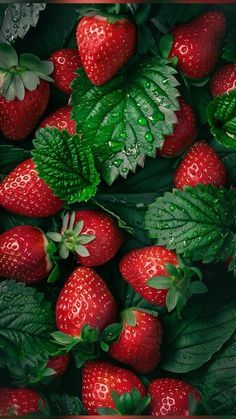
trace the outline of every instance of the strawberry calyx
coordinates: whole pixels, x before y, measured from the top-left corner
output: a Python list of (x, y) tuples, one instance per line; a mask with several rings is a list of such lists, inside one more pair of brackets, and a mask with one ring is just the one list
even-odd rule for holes
[(147, 285), (153, 288), (161, 290), (168, 290), (166, 297), (166, 306), (169, 313), (176, 308), (179, 317), (181, 317), (181, 313), (183, 308), (192, 295), (196, 294), (200, 294), (204, 293), (208, 291), (206, 285), (202, 281), (202, 274), (200, 270), (196, 267), (192, 267), (188, 266), (182, 258), (178, 255), (178, 266), (170, 264), (166, 264), (165, 268), (168, 274), (169, 275), (165, 275), (151, 278), (147, 281)]
[(115, 405), (115, 408), (101, 408), (103, 407), (97, 409), (99, 415), (138, 415), (144, 412), (147, 408), (149, 404), (151, 399), (149, 395), (142, 397), (139, 391), (134, 387), (130, 392), (126, 392), (122, 394), (120, 394), (112, 390), (110, 393), (113, 401)]
[(86, 361), (93, 359), (97, 359), (100, 354), (100, 349), (99, 344), (100, 334), (98, 329), (91, 327), (86, 323), (83, 327), (79, 336), (72, 336), (59, 331), (53, 332), (51, 335), (56, 343), (61, 347), (56, 355), (61, 355), (70, 351), (72, 351), (75, 359), (77, 368), (82, 367)]
[(46, 252), (49, 262), (52, 266), (52, 268), (47, 280), (48, 283), (52, 283), (58, 280), (60, 276), (60, 270), (58, 264), (58, 259), (59, 259), (56, 255), (57, 249), (56, 245), (51, 241), (48, 241), (46, 245)]
[(0, 95), (4, 97), (6, 100), (11, 101), (15, 99), (23, 100), (25, 96), (25, 90), (34, 91), (39, 84), (41, 79), (49, 82), (53, 82), (53, 79), (49, 76), (53, 71), (54, 67), (52, 61), (41, 61), (36, 55), (24, 53), (18, 56), (15, 49), (10, 45), (4, 43), (0, 43)]
[(64, 216), (63, 220), (61, 233), (51, 232), (47, 233), (47, 237), (53, 241), (59, 243), (59, 254), (60, 258), (64, 259), (68, 258), (70, 252), (85, 257), (91, 255), (87, 249), (84, 245), (89, 243), (95, 239), (95, 236), (90, 234), (81, 234), (83, 229), (84, 225), (83, 219), (75, 223), (75, 212), (72, 212), (71, 216), (68, 212)]

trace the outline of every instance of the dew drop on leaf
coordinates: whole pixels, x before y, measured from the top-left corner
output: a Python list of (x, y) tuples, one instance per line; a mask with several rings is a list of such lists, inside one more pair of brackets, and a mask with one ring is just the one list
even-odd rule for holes
[(141, 117), (139, 118), (138, 119), (138, 124), (143, 127), (146, 126), (147, 126), (148, 123), (146, 118), (142, 117)]
[(154, 139), (152, 134), (150, 133), (152, 132), (147, 132), (145, 135), (145, 140), (148, 142), (152, 142)]
[(113, 165), (118, 168), (118, 166), (119, 168), (122, 163), (124, 161), (121, 159), (117, 159), (113, 161)]

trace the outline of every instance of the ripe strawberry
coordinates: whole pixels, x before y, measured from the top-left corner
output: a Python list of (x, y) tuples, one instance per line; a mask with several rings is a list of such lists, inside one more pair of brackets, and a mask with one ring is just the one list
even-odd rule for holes
[(173, 134), (165, 137), (164, 143), (159, 153), (162, 157), (174, 157), (180, 154), (195, 141), (197, 131), (196, 120), (195, 116), (191, 107), (179, 97), (179, 101), (180, 109), (176, 113), (177, 121), (173, 128)]
[(200, 393), (191, 385), (183, 381), (177, 379), (169, 378), (162, 378), (154, 380), (150, 383), (148, 391), (151, 397), (151, 402), (149, 412), (150, 416), (188, 416), (192, 413), (189, 412), (189, 406), (190, 402), (189, 398), (191, 394), (198, 402), (200, 399)]
[(115, 301), (107, 286), (101, 277), (92, 269), (84, 267), (78, 267), (73, 272), (62, 288), (56, 304), (56, 322), (58, 330), (69, 335), (79, 337), (82, 329), (85, 324), (87, 324), (91, 327), (97, 328), (101, 330), (116, 320), (117, 311)]
[(76, 36), (79, 51), (82, 63), (88, 77), (94, 85), (101, 85), (105, 83), (113, 77), (124, 63), (132, 56), (135, 50), (136, 42), (136, 30), (134, 25), (126, 19), (118, 20), (112, 23), (109, 23), (107, 17), (97, 16), (90, 17), (83, 17), (78, 24)]
[(118, 226), (115, 220), (109, 215), (100, 211), (90, 210), (81, 210), (71, 214), (71, 218), (68, 213), (64, 219), (61, 235), (53, 233), (48, 233), (48, 237), (61, 243), (60, 256), (65, 259), (69, 254), (69, 251), (76, 253), (78, 263), (84, 266), (92, 267), (101, 265), (107, 262), (114, 257), (117, 252), (124, 242), (125, 236), (122, 230)]
[(13, 47), (7, 44), (1, 44), (0, 49), (1, 63), (0, 68), (4, 70), (4, 74), (1, 78), (0, 87), (1, 94), (0, 97), (0, 129), (6, 138), (17, 141), (25, 139), (32, 132), (46, 108), (48, 103), (50, 92), (48, 81), (54, 81), (47, 75), (52, 72), (53, 66), (51, 62), (41, 61), (33, 55), (29, 54), (22, 54), (18, 57)]
[(46, 237), (40, 229), (26, 225), (14, 227), (0, 235), (0, 276), (1, 276), (7, 279), (14, 279), (21, 282), (30, 283), (38, 282), (47, 277), (52, 268), (52, 262), (47, 252), (48, 242)]
[(33, 413), (39, 412), (40, 403), (41, 399), (39, 394), (33, 390), (25, 388), (7, 388), (3, 387), (5, 388), (0, 388), (0, 416), (20, 416), (27, 415)]
[(61, 49), (56, 51), (51, 55), (49, 59), (54, 65), (54, 70), (52, 74), (52, 78), (54, 79), (54, 83), (57, 88), (67, 94), (72, 93), (71, 84), (76, 76), (75, 71), (82, 65), (78, 50), (70, 48)]
[(4, 179), (0, 184), (0, 205), (9, 211), (22, 215), (32, 217), (45, 217), (53, 215), (60, 211), (62, 208), (63, 203), (59, 198), (55, 196), (53, 192), (47, 185), (38, 175), (33, 161), (31, 158), (21, 163), (8, 175)]
[(236, 64), (226, 64), (218, 69), (213, 75), (210, 86), (212, 96), (217, 96), (222, 95), (226, 93), (228, 93), (232, 90), (236, 89)]
[(226, 21), (223, 13), (218, 11), (208, 11), (190, 22), (181, 25), (173, 29), (172, 32), (174, 38), (172, 48), (169, 55), (169, 58), (176, 56), (178, 59), (177, 67), (182, 73), (191, 78), (201, 78), (206, 76), (213, 71), (219, 56), (222, 41), (225, 33)]
[(166, 302), (166, 296), (169, 289), (155, 289), (146, 284), (148, 280), (153, 277), (162, 276), (170, 277), (165, 267), (166, 264), (171, 264), (177, 267), (178, 263), (176, 254), (172, 251), (160, 246), (151, 246), (148, 247), (132, 250), (127, 253), (120, 261), (120, 271), (125, 280), (131, 285), (133, 289), (145, 299), (153, 304), (164, 306)]
[(114, 391), (119, 394), (130, 392), (132, 389), (136, 388), (142, 396), (146, 395), (145, 387), (136, 375), (129, 371), (102, 361), (92, 361), (85, 364), (82, 374), (82, 400), (85, 408), (89, 415), (97, 415), (98, 413), (97, 409), (101, 407), (106, 408), (114, 408), (115, 406), (111, 396), (111, 391)]
[[(135, 370), (141, 373), (147, 373), (151, 371), (159, 364), (161, 356), (160, 351), (160, 347), (162, 339), (162, 328), (160, 320), (152, 315), (151, 314), (133, 309), (128, 309), (129, 316), (126, 316), (126, 309), (123, 313), (123, 328), (118, 341), (111, 344), (109, 350), (109, 354), (115, 359), (130, 366)], [(134, 318), (135, 325), (129, 323), (129, 318), (131, 314)]]
[(47, 366), (47, 368), (50, 368), (54, 370), (57, 377), (60, 376), (62, 376), (66, 371), (69, 364), (69, 360), (70, 360), (69, 354), (64, 354), (62, 355), (56, 356), (49, 359)]
[(181, 189), (185, 186), (189, 186), (193, 187), (198, 185), (200, 183), (206, 185), (210, 184), (214, 185), (218, 187), (225, 184), (226, 180), (226, 171), (224, 166), (220, 159), (213, 148), (203, 141), (199, 141), (192, 146), (178, 166), (174, 175), (174, 184), (176, 188)]
[(73, 136), (76, 132), (76, 125), (75, 121), (70, 117), (71, 107), (68, 105), (64, 107), (57, 110), (48, 116), (40, 123), (39, 128), (43, 128), (47, 127), (52, 128), (56, 128), (59, 130), (65, 129), (66, 130)]

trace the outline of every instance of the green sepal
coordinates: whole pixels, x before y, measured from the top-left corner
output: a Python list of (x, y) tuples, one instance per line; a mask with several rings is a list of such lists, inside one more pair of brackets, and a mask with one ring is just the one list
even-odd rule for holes
[(162, 36), (159, 42), (159, 47), (161, 55), (163, 58), (168, 59), (173, 43), (174, 38), (172, 34), (171, 33), (165, 34), (167, 35)]
[[(120, 394), (114, 391), (111, 391), (111, 396), (113, 401), (115, 405), (115, 409), (116, 415), (139, 415), (143, 413), (147, 408), (150, 402), (150, 396), (148, 395), (144, 397), (142, 397), (138, 390), (134, 387), (130, 392), (126, 392), (120, 395)], [(100, 415), (100, 411), (98, 411), (99, 413)]]
[(47, 279), (48, 284), (49, 283), (53, 283), (57, 281), (60, 277), (61, 274), (60, 269), (57, 263), (54, 260), (54, 266), (52, 270)]
[(135, 327), (136, 325), (136, 316), (133, 310), (128, 308), (129, 309), (124, 310), (121, 314), (123, 320), (125, 320), (128, 326), (132, 326)]
[(25, 89), (31, 91), (35, 90), (39, 84), (41, 79), (45, 80), (49, 82), (53, 82), (53, 79), (48, 75), (52, 73), (54, 67), (53, 63), (49, 61), (42, 61), (36, 56), (32, 54), (22, 54), (18, 57), (14, 48), (11, 45), (0, 43), (0, 70), (1, 74), (0, 85), (0, 92), (3, 97), (9, 101), (11, 101), (16, 98), (21, 101), (25, 98)]

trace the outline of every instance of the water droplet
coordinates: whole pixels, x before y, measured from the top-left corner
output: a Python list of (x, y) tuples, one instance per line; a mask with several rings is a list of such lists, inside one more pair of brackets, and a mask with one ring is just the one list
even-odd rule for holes
[(148, 123), (146, 118), (142, 117), (138, 118), (138, 124), (143, 127), (147, 125)]
[(151, 132), (147, 132), (145, 135), (145, 140), (148, 142), (152, 142), (154, 140), (153, 136)]
[(122, 163), (124, 161), (122, 159), (118, 159), (113, 161), (113, 165), (118, 168), (118, 166), (119, 168)]
[(109, 144), (109, 146), (113, 152), (117, 152), (122, 150), (123, 146), (123, 142), (117, 141), (110, 141)]
[(126, 138), (126, 133), (124, 132), (120, 134), (120, 136), (122, 139), (126, 139), (127, 137)]
[(148, 88), (150, 87), (150, 83), (148, 82), (146, 82), (145, 87)]
[(117, 118), (120, 116), (120, 112), (114, 112), (113, 114), (112, 112), (112, 117)]
[(122, 170), (123, 173), (127, 173), (128, 169), (129, 168), (124, 167)]

